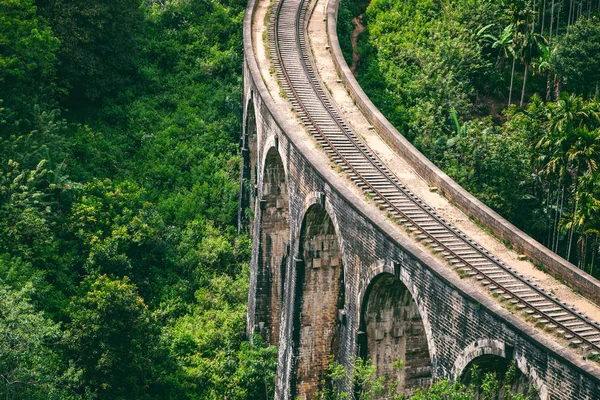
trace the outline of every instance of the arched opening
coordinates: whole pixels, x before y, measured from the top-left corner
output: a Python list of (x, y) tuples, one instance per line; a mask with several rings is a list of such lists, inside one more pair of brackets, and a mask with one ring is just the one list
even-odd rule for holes
[(261, 227), (257, 274), (256, 305), (255, 332), (262, 334), (267, 343), (273, 345), (279, 345), (279, 331), (283, 297), (283, 287), (289, 249), (289, 201), (285, 171), (281, 158), (275, 148), (271, 148), (266, 156), (263, 180), (261, 206)]
[(344, 290), (342, 258), (338, 238), (332, 221), (324, 208), (319, 205), (312, 205), (306, 213), (301, 230), (299, 246), (299, 254), (296, 264), (296, 293), (294, 307), (294, 331), (293, 335), (295, 358), (295, 378), (292, 382), (292, 398), (314, 399), (327, 369), (329, 355), (337, 359), (339, 348), (340, 324), (338, 317), (339, 312), (344, 306)]
[(238, 220), (238, 229), (240, 232), (244, 231), (248, 232), (252, 224), (254, 217), (257, 177), (256, 164), (257, 166), (257, 127), (255, 110), (253, 100), (251, 100), (248, 105), (245, 128), (242, 138), (242, 166), (239, 209)]
[[(515, 394), (522, 394), (533, 399), (539, 399), (534, 388), (526, 375), (516, 366), (516, 362), (512, 360), (492, 354), (485, 354), (475, 358), (465, 367), (460, 378), (461, 383), (474, 388), (473, 400), (487, 398), (481, 383), (485, 380), (486, 374), (493, 374), (498, 387), (494, 395), (500, 399), (509, 398), (508, 393)], [(492, 385), (483, 385), (489, 387)]]
[(375, 278), (367, 290), (363, 302), (359, 335), (359, 356), (364, 359), (369, 358), (377, 369), (377, 376), (386, 376), (386, 381), (391, 383), (386, 392), (382, 393), (380, 398), (387, 398), (393, 395), (390, 391), (409, 396), (419, 387), (427, 387), (431, 384), (432, 368), (426, 332), (416, 303), (406, 286), (392, 274), (384, 273)]

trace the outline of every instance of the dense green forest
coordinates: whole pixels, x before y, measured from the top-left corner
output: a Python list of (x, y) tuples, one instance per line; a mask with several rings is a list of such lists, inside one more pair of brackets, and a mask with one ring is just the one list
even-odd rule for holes
[(236, 234), (235, 221), (238, 199), (242, 45), (242, 21), (245, 2), (232, 0), (161, 1), (157, 0), (0, 0), (0, 397), (8, 399), (134, 399), (138, 398), (243, 399), (266, 398), (272, 389), (277, 350), (245, 341), (245, 326), (250, 238)]
[(338, 29), (343, 52), (350, 64), (353, 51), (351, 43), (355, 16), (365, 27), (354, 50), (360, 56), (356, 72), (360, 85), (389, 120), (430, 159), (470, 192), (549, 248), (596, 276), (600, 276), (600, 173), (597, 168), (600, 161), (600, 2), (593, 0), (386, 0), (360, 1), (344, 0), (341, 5)]

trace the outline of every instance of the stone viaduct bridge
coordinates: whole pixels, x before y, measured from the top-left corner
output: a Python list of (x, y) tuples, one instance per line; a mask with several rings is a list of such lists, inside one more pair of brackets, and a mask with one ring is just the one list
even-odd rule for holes
[[(354, 356), (370, 357), (381, 373), (399, 381), (399, 390), (408, 394), (438, 378), (460, 379), (472, 363), (499, 366), (514, 360), (525, 382), (536, 389), (540, 399), (600, 399), (600, 368), (560, 340), (552, 338), (474, 287), (473, 279), (461, 279), (442, 259), (426, 251), (392, 221), (350, 189), (307, 143), (308, 131), (288, 116), (269, 90), (259, 64), (256, 47), (255, 16), (261, 0), (250, 0), (244, 22), (244, 102), (242, 190), (239, 223), (254, 234), (248, 313), (248, 334), (261, 333), (270, 344), (280, 346), (275, 399), (313, 398), (324, 373), (329, 356), (351, 369)], [(338, 0), (329, 0), (326, 10), (328, 39), (339, 76), (361, 111), (395, 151), (401, 155), (421, 176), (451, 199), (464, 211), (528, 257), (540, 263), (596, 303), (600, 300), (600, 284), (527, 236), (467, 193), (428, 161), (401, 136), (376, 109), (360, 89), (341, 55), (336, 32)], [(394, 370), (393, 363), (400, 358), (405, 363), (402, 371)]]

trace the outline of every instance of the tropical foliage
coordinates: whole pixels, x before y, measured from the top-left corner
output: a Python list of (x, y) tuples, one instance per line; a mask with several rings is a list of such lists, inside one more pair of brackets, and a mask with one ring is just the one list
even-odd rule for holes
[(277, 350), (263, 345), (258, 337), (252, 344), (244, 339), (250, 238), (238, 235), (235, 226), (239, 169), (238, 142), (242, 56), (241, 31), (244, 3), (232, 1), (66, 1), (0, 0), (0, 319), (0, 394), (6, 399), (133, 399), (137, 398), (244, 399), (272, 397)]
[[(384, 376), (378, 376), (376, 368), (370, 360), (360, 358), (352, 359), (351, 372), (330, 357), (326, 376), (321, 385), (322, 389), (317, 393), (317, 400), (347, 400), (351, 399), (370, 400), (384, 398), (392, 400), (490, 400), (532, 400), (538, 397), (533, 387), (522, 388), (517, 381), (518, 371), (514, 361), (510, 363), (503, 376), (498, 376), (496, 372), (483, 371), (477, 364), (473, 364), (469, 371), (470, 378), (468, 383), (452, 382), (448, 379), (443, 379), (436, 381), (428, 388), (418, 388), (412, 396), (397, 393), (397, 386), (400, 382), (388, 379)], [(400, 360), (394, 363), (394, 370), (402, 370), (403, 364)], [(352, 392), (348, 390), (345, 384), (349, 375), (352, 383)], [(525, 388), (530, 394), (520, 394)]]

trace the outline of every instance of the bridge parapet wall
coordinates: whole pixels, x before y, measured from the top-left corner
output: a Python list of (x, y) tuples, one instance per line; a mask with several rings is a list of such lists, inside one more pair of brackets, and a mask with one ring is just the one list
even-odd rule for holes
[(301, 232), (305, 214), (311, 205), (318, 204), (323, 207), (332, 221), (339, 244), (343, 268), (343, 303), (336, 328), (339, 336), (336, 359), (345, 366), (351, 366), (351, 358), (358, 353), (361, 313), (368, 286), (383, 273), (393, 274), (409, 291), (421, 319), (431, 361), (431, 377), (456, 377), (462, 364), (467, 365), (470, 357), (479, 353), (473, 348), (479, 345), (490, 347), (489, 341), (496, 343), (498, 353), (515, 360), (544, 398), (561, 399), (600, 399), (600, 369), (577, 358), (574, 354), (523, 322), (491, 299), (476, 291), (438, 260), (420, 250), (387, 219), (374, 208), (358, 198), (332, 173), (331, 167), (315, 156), (302, 139), (306, 134), (301, 126), (286, 120), (266, 88), (253, 52), (251, 30), (256, 0), (250, 0), (244, 23), (244, 104), (253, 103), (248, 109), (256, 111), (257, 135), (256, 154), (252, 155), (257, 161), (257, 197), (253, 230), (253, 254), (251, 270), (248, 317), (248, 333), (255, 333), (258, 254), (261, 246), (262, 215), (261, 204), (266, 155), (275, 149), (282, 161), (286, 177), (289, 206), (289, 248), (286, 258), (279, 330), (279, 362), (276, 393), (276, 399), (292, 399), (299, 345), (294, 339), (299, 307), (297, 295)]
[(566, 282), (596, 304), (600, 305), (600, 282), (550, 250), (523, 232), (472, 195), (459, 185), (430, 161), (403, 136), (385, 117), (375, 106), (361, 88), (348, 66), (342, 54), (337, 34), (337, 13), (340, 0), (330, 0), (328, 4), (327, 17), (327, 32), (334, 63), (341, 79), (358, 107), (389, 145), (409, 163), (413, 169), (431, 185), (436, 187), (466, 213), (475, 219), (481, 224), (492, 231), (494, 235), (511, 244), (516, 251), (522, 253), (534, 262), (542, 264), (550, 273)]

